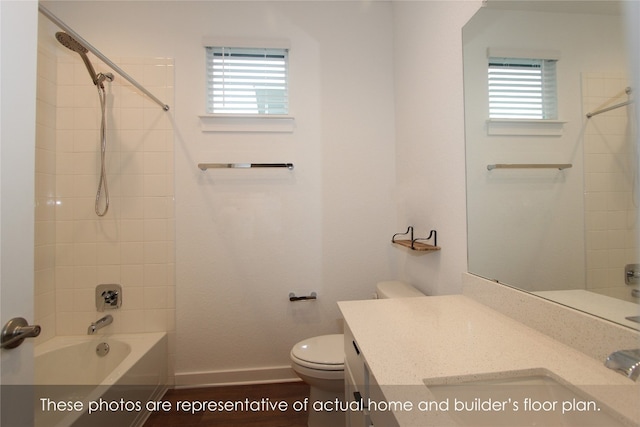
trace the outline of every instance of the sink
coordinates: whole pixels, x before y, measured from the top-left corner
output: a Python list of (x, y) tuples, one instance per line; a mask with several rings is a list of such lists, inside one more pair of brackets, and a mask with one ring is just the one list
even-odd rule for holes
[(485, 374), (424, 379), (424, 383), (432, 394), (433, 399), (428, 410), (435, 411), (446, 411), (456, 423), (462, 426), (510, 426), (549, 426), (604, 427), (633, 426), (637, 425), (609, 408), (601, 402), (544, 368), (523, 370), (489, 373)]

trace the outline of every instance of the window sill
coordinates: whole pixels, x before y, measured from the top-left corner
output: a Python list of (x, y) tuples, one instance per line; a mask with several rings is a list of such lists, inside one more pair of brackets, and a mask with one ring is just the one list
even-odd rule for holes
[(285, 115), (246, 115), (224, 114), (199, 115), (202, 132), (273, 132), (288, 133), (293, 132), (295, 122), (294, 117)]
[(555, 120), (535, 120), (513, 119), (489, 119), (487, 122), (487, 134), (491, 136), (507, 135), (514, 136), (561, 136), (563, 133), (563, 126), (567, 122)]

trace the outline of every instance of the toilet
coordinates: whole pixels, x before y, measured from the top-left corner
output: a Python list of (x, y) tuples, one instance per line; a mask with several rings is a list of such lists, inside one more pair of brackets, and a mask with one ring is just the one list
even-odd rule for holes
[[(310, 386), (309, 412), (308, 427), (340, 427), (345, 425), (345, 413), (339, 412), (313, 411), (313, 402), (320, 401), (324, 402), (328, 401), (334, 402), (338, 399), (344, 402), (344, 334), (332, 334), (313, 337), (301, 341), (294, 345), (290, 353), (291, 363), (292, 368), (301, 379)], [(425, 296), (424, 294), (411, 286), (399, 281), (385, 281), (377, 284), (375, 297), (381, 299)]]

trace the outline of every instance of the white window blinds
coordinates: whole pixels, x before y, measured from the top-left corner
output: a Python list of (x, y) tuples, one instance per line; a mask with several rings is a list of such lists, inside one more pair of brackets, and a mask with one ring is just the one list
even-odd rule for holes
[(266, 115), (285, 115), (289, 113), (288, 98), (288, 49), (258, 48), (206, 47), (207, 55), (207, 78), (208, 84), (207, 113)]
[(556, 60), (540, 59), (505, 58), (490, 57), (489, 62), (488, 73), (489, 95), (489, 118), (557, 120)]

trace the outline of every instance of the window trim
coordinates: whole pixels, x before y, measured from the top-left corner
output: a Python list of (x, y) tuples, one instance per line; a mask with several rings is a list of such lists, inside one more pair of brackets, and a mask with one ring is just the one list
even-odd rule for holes
[(251, 115), (229, 114), (206, 114), (199, 116), (201, 131), (204, 132), (266, 132), (289, 133), (294, 131), (295, 125), (295, 118), (290, 115)]
[(565, 121), (558, 120), (504, 119), (487, 119), (486, 123), (487, 135), (494, 136), (562, 136)]

